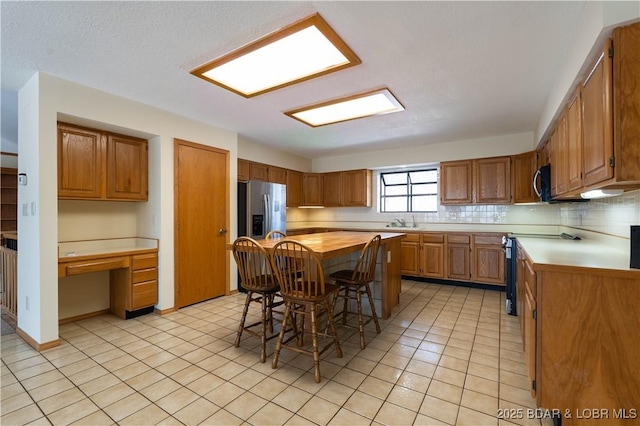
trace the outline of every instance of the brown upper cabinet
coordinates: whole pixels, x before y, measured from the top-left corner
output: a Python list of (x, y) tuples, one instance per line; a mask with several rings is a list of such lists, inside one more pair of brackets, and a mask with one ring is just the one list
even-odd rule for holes
[(567, 145), (567, 158), (564, 164), (568, 169), (565, 175), (566, 179), (567, 191), (572, 192), (582, 188), (582, 130), (581, 107), (581, 99), (579, 91), (574, 96), (567, 109), (566, 117)]
[(250, 170), (249, 177), (250, 175), (250, 180), (264, 181), (268, 181), (268, 166), (265, 164), (250, 162), (249, 168)]
[(471, 204), (473, 200), (472, 188), (473, 182), (472, 160), (465, 160), (461, 161), (441, 162), (441, 204), (445, 205), (454, 204)]
[(250, 161), (242, 159), (238, 159), (237, 174), (237, 180), (240, 181), (248, 181), (250, 177)]
[(538, 197), (533, 189), (533, 177), (537, 169), (537, 151), (531, 151), (526, 153), (515, 155), (512, 159), (512, 180), (513, 202), (516, 203), (529, 203), (538, 201)]
[(303, 173), (303, 195), (302, 197), (304, 206), (323, 206), (323, 173)]
[(287, 171), (286, 169), (274, 166), (269, 166), (267, 176), (269, 182), (282, 184), (286, 184), (287, 180), (286, 175)]
[(290, 170), (286, 170), (286, 194), (287, 198), (286, 201), (287, 207), (297, 207), (302, 205), (303, 183), (303, 173), (298, 171)]
[(349, 207), (353, 207), (357, 206), (362, 207), (370, 207), (372, 204), (372, 174), (371, 170), (363, 169), (351, 170), (342, 172), (342, 198), (343, 206)]
[(331, 172), (323, 174), (323, 196), (322, 205), (326, 207), (337, 207), (343, 205), (343, 172)]
[(446, 162), (441, 163), (441, 204), (445, 205), (458, 204), (506, 204), (511, 203), (511, 160), (510, 156), (498, 157), (469, 160)]
[(135, 201), (148, 201), (148, 140), (120, 135), (63, 123), (58, 123), (58, 199), (81, 199)]
[(589, 189), (626, 186), (630, 189), (640, 186), (640, 113), (640, 89), (640, 30), (640, 22), (629, 26), (615, 28), (611, 39), (607, 41), (587, 78), (582, 86), (583, 166), (583, 181), (584, 189)]

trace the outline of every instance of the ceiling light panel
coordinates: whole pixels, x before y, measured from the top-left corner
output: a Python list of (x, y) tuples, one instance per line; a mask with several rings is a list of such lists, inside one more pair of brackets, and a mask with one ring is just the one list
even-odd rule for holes
[(227, 54), (191, 71), (191, 73), (210, 82), (248, 98), (283, 87), (356, 65), (362, 62), (357, 56), (318, 14), (314, 14)]
[(400, 103), (388, 89), (384, 88), (355, 95), (343, 98), (336, 99), (321, 103), (285, 112), (285, 114), (310, 126), (314, 127), (366, 117), (403, 111), (404, 107)]

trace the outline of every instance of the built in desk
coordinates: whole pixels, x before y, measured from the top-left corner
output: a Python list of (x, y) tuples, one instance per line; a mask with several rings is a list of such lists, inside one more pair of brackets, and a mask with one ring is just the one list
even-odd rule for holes
[(113, 314), (125, 319), (129, 318), (134, 311), (152, 307), (158, 302), (158, 240), (145, 238), (120, 238), (116, 239), (74, 241), (60, 242), (58, 248), (58, 277), (64, 277), (93, 272), (110, 270), (110, 309)]

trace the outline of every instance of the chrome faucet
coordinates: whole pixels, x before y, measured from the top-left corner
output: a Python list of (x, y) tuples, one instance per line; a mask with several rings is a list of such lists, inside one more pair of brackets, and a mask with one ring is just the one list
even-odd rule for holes
[(406, 227), (406, 223), (404, 219), (400, 219), (396, 218), (396, 219), (393, 220), (396, 221), (397, 221), (401, 227)]
[(415, 218), (415, 215), (412, 215), (412, 218), (413, 223), (412, 225), (414, 229), (415, 227), (416, 229), (417, 225)]

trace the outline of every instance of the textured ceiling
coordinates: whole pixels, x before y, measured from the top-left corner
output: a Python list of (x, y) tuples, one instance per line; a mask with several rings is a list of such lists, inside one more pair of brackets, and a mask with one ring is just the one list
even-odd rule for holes
[[(584, 6), (584, 2), (403, 2), (397, 1), (245, 2), (1, 2), (3, 125), (11, 107), (11, 92), (20, 89), (37, 70), (234, 131), (251, 140), (311, 158), (349, 153), (364, 149), (389, 148), (533, 131)], [(361, 65), (247, 100), (193, 76), (188, 71), (227, 52), (317, 11), (362, 59)], [(405, 107), (405, 112), (356, 120), (312, 129), (282, 114), (286, 110), (383, 86), (388, 86)]]

